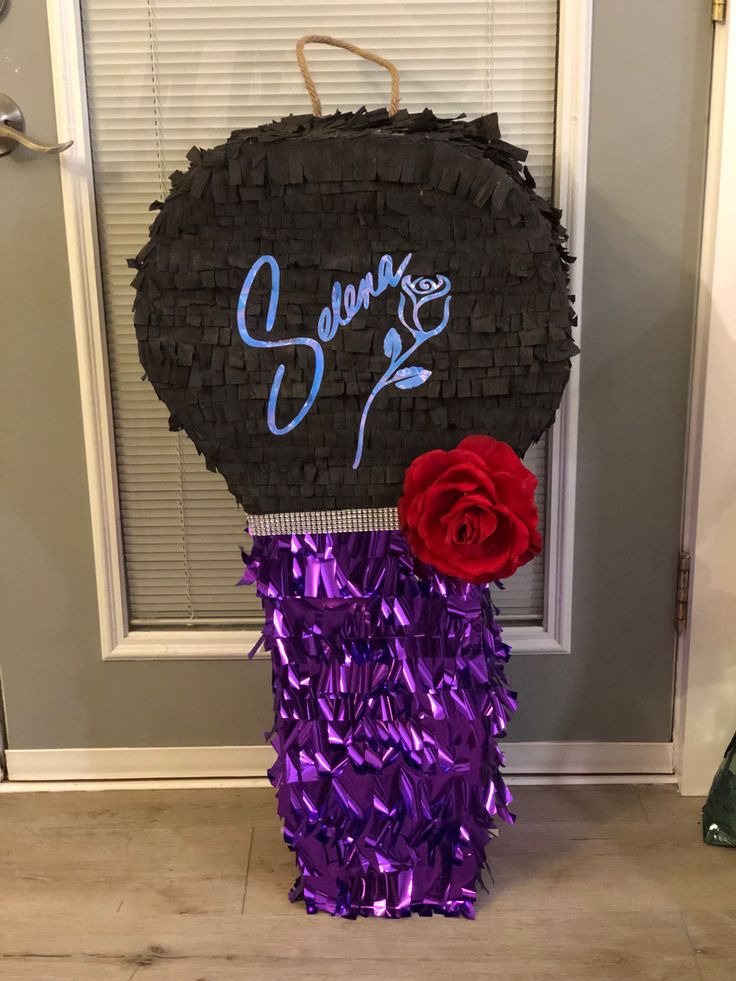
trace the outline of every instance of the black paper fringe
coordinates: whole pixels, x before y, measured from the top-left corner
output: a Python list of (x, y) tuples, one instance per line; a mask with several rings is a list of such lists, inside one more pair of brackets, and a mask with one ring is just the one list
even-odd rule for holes
[[(398, 501), (407, 463), (429, 449), (453, 447), (465, 433), (487, 433), (509, 442), (521, 455), (551, 425), (569, 375), (575, 317), (568, 292), (568, 262), (560, 211), (538, 196), (524, 162), (526, 153), (500, 139), (496, 113), (474, 120), (438, 118), (428, 109), (418, 113), (361, 110), (318, 118), (309, 114), (235, 132), (223, 146), (189, 152), (190, 169), (171, 175), (172, 189), (152, 225), (150, 241), (130, 264), (136, 270), (134, 317), (141, 361), (157, 393), (169, 409), (171, 429), (185, 429), (211, 470), (220, 471), (237, 500), (251, 513), (393, 506)], [(252, 292), (248, 310), (251, 333), (264, 338), (316, 337), (317, 320), (335, 281), (357, 284), (388, 253), (397, 264), (411, 251), (411, 275), (447, 275), (453, 284), (450, 325), (417, 353), (417, 364), (433, 373), (423, 386), (404, 391), (394, 386), (383, 390), (370, 411), (362, 465), (352, 470), (359, 420), (366, 398), (386, 367), (383, 345), (387, 330), (396, 324), (397, 290), (388, 290), (323, 347), (326, 373), (317, 400), (301, 424), (287, 435), (275, 436), (266, 425), (266, 404), (277, 365), (287, 365), (278, 408), (287, 421), (300, 409), (311, 385), (314, 358), (305, 348), (253, 349), (243, 343), (236, 326), (236, 303), (247, 271), (262, 254), (273, 254), (282, 269), (277, 323), (269, 336), (264, 329), (269, 284), (263, 276)]]

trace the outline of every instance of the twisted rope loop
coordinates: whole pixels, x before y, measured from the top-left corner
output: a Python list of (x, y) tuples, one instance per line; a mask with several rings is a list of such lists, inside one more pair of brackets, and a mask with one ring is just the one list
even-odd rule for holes
[(387, 59), (345, 40), (326, 35), (304, 35), (296, 41), (296, 60), (311, 102), (313, 112), (315, 116), (322, 116), (322, 107), (313, 77), (307, 64), (304, 49), (305, 45), (311, 43), (320, 43), (344, 49), (365, 59), (380, 65), (388, 70), (391, 76), (391, 93), (388, 111), (390, 116), (395, 115), (399, 107), (400, 95), (400, 87), (399, 74), (395, 65)]

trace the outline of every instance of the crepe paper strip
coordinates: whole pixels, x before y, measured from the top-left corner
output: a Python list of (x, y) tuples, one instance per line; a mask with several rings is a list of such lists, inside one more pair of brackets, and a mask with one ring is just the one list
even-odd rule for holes
[(276, 789), (285, 841), (295, 854), (299, 876), (289, 898), (303, 902), (308, 913), (323, 911), (350, 919), (359, 916), (399, 917), (437, 913), (472, 918), (490, 833), (498, 819), (512, 823), (511, 796), (500, 773), (503, 757), (498, 745), (517, 703), (503, 675), (510, 648), (503, 643), (487, 588), (453, 580), (415, 562), (400, 531), (256, 537), (242, 582), (255, 584), (266, 614), (263, 640), (272, 657), (275, 722), (269, 737), (278, 757), (268, 776)]

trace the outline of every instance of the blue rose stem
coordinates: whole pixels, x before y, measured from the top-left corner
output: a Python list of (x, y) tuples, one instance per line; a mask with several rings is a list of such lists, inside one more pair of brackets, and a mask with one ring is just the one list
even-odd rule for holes
[[(406, 363), (423, 344), (443, 331), (448, 324), (451, 296), (449, 292), (452, 284), (446, 276), (413, 278), (406, 275), (401, 282), (402, 293), (399, 300), (398, 318), (414, 338), (412, 345), (403, 352), (399, 332), (393, 326), (387, 333), (384, 342), (384, 355), (390, 359), (388, 367), (374, 387), (367, 399), (360, 420), (356, 451), (352, 468), (358, 469), (362, 458), (367, 417), (375, 398), (386, 387), (392, 384), (403, 390), (419, 387), (431, 376), (431, 371), (415, 365), (403, 367)], [(419, 309), (427, 303), (444, 297), (443, 315), (439, 324), (431, 330), (424, 330), (419, 319)], [(413, 306), (411, 326), (406, 319), (406, 298), (411, 300)]]

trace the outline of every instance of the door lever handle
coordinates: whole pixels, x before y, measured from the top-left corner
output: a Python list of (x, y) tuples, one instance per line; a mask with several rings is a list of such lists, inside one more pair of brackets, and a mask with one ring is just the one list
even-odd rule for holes
[(46, 145), (32, 139), (25, 134), (25, 122), (22, 112), (15, 102), (7, 95), (0, 93), (0, 157), (10, 154), (19, 145), (23, 146), (32, 151), (43, 154), (61, 153), (72, 145), (73, 141), (68, 141), (57, 144)]
[(61, 153), (72, 145), (74, 141), (68, 141), (57, 144), (45, 145), (37, 142), (27, 136), (21, 131), (5, 123), (0, 123), (0, 157), (12, 153), (16, 143), (38, 153), (45, 154)]

